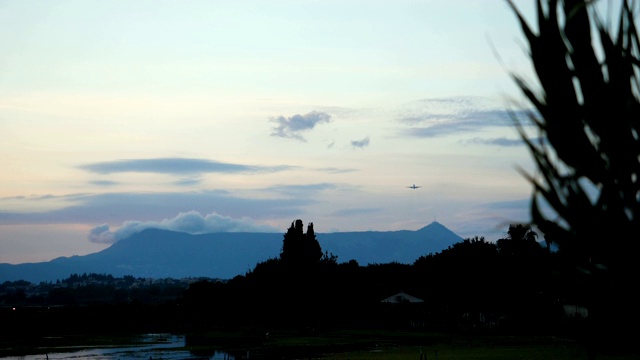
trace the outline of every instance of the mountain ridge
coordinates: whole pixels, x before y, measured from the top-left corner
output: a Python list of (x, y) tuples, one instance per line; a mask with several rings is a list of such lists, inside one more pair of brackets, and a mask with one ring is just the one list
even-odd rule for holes
[[(117, 242), (102, 251), (80, 256), (60, 257), (47, 262), (16, 264), (0, 264), (0, 281), (26, 280), (31, 282), (52, 281), (66, 278), (72, 274), (93, 273), (152, 278), (172, 278), (203, 277), (229, 279), (252, 270), (257, 263), (279, 256), (284, 233), (225, 232), (201, 234), (194, 234), (154, 228), (149, 228)], [(338, 256), (338, 262), (346, 262), (353, 259), (362, 265), (387, 263), (392, 262), (411, 263), (421, 256), (441, 251), (463, 239), (443, 225), (435, 221), (418, 230), (316, 233), (322, 250)]]

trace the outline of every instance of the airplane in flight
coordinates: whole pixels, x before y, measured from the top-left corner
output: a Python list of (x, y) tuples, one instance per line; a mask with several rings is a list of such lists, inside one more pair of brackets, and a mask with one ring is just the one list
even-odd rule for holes
[(407, 188), (415, 189), (423, 187), (421, 186), (417, 186), (414, 184), (411, 186), (407, 186)]

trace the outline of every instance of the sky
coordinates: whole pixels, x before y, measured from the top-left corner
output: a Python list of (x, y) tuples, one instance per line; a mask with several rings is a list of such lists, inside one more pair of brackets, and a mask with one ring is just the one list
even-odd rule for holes
[[(509, 74), (514, 73), (530, 78), (532, 73), (523, 38), (514, 14), (504, 0), (401, 0), (191, 1), (0, 0), (0, 257), (0, 263), (40, 262), (58, 257), (94, 253), (144, 228), (157, 227), (195, 233), (226, 231), (284, 232), (296, 218), (313, 224), (321, 244), (322, 232), (417, 230), (436, 220), (463, 238), (480, 236), (492, 241), (505, 237), (509, 224), (529, 221), (528, 207), (532, 188), (520, 171), (533, 172), (532, 160), (516, 131), (509, 110), (517, 114), (527, 107)], [(533, 1), (515, 1), (525, 15), (533, 13)]]

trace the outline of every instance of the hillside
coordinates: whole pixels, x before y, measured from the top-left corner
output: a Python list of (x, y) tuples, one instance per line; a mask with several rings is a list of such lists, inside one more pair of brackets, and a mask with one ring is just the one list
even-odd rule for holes
[[(148, 229), (116, 243), (102, 251), (82, 256), (62, 257), (47, 262), (18, 264), (0, 264), (0, 281), (26, 280), (31, 282), (52, 281), (65, 278), (74, 273), (96, 273), (120, 276), (131, 275), (137, 277), (164, 278), (205, 277), (227, 279), (243, 274), (252, 269), (258, 262), (279, 256), (283, 237), (283, 233), (215, 233), (194, 235), (185, 233), (156, 229)], [(323, 250), (337, 255), (339, 263), (353, 259), (362, 265), (393, 262), (412, 263), (420, 256), (441, 251), (462, 239), (440, 223), (434, 222), (417, 231), (357, 232), (316, 233), (317, 238)]]

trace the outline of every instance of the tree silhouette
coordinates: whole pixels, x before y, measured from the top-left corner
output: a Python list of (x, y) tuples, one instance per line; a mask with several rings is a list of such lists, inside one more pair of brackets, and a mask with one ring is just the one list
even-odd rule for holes
[(538, 234), (533, 230), (531, 226), (522, 224), (511, 224), (507, 232), (507, 238), (497, 240), (496, 244), (501, 255), (521, 256), (526, 255), (534, 255), (539, 254), (543, 249), (537, 241)]
[(533, 107), (528, 117), (539, 133), (539, 141), (530, 139), (523, 124), (518, 121), (517, 127), (537, 166), (538, 175), (524, 174), (533, 185), (532, 219), (548, 240), (557, 244), (566, 261), (574, 264), (592, 277), (592, 298), (589, 312), (596, 330), (607, 329), (606, 334), (634, 338), (638, 331), (616, 332), (625, 322), (637, 324), (638, 313), (630, 310), (640, 302), (634, 283), (638, 281), (640, 269), (636, 264), (640, 230), (640, 102), (637, 97), (640, 86), (638, 79), (640, 42), (635, 22), (635, 10), (627, 0), (621, 2), (616, 31), (604, 23), (589, 0), (537, 1), (537, 34), (530, 26), (512, 2), (508, 1), (518, 18), (529, 45), (530, 55), (539, 83), (539, 91), (516, 74), (512, 77)]
[(508, 229), (507, 233), (512, 240), (520, 240), (529, 242), (536, 241), (538, 235), (530, 226), (522, 224), (511, 224)]
[(482, 237), (475, 236), (456, 243), (438, 253), (422, 256), (414, 262), (414, 270), (428, 286), (421, 295), (429, 298), (439, 316), (448, 317), (446, 321), (450, 323), (464, 313), (494, 312), (499, 305), (500, 299), (496, 296), (501, 289), (500, 284), (502, 280), (500, 274), (506, 270), (499, 266), (497, 249), (495, 244), (487, 241)]
[(323, 255), (320, 245), (316, 238), (313, 228), (313, 223), (308, 223), (307, 232), (303, 233), (303, 221), (299, 219), (291, 223), (291, 226), (284, 235), (282, 250), (280, 255), (280, 259), (284, 265), (296, 268), (307, 267), (317, 264)]

